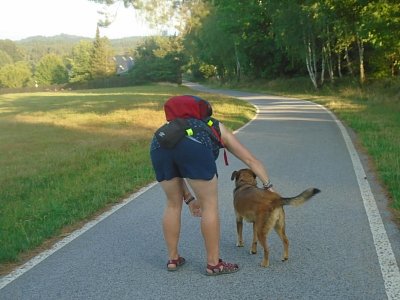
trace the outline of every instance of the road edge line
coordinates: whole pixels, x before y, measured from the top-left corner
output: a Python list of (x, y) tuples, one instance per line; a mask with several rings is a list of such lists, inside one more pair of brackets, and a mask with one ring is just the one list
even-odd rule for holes
[(340, 120), (328, 109), (322, 105), (314, 103), (328, 112), (336, 123), (340, 130), (351, 158), (351, 159), (356, 176), (368, 220), (374, 243), (375, 248), (380, 266), (382, 275), (384, 281), (385, 289), (388, 299), (400, 299), (400, 271), (385, 228), (382, 219), (369, 183), (366, 178), (366, 174), (362, 165), (361, 161), (352, 141), (346, 129)]

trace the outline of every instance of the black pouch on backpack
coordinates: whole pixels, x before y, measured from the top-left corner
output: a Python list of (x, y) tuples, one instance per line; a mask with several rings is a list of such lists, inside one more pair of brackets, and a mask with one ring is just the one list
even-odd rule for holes
[(189, 127), (188, 121), (185, 119), (178, 118), (171, 121), (162, 126), (155, 132), (155, 136), (161, 147), (166, 148), (172, 148), (186, 135), (186, 131)]

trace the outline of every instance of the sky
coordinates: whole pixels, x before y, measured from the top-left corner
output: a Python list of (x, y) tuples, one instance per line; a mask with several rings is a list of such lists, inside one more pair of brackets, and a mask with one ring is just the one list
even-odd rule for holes
[[(88, 0), (0, 0), (0, 39), (8, 39), (16, 41), (29, 37), (38, 35), (45, 36), (52, 36), (62, 34), (76, 35), (84, 37), (95, 38), (97, 23), (101, 16), (98, 12), (102, 10), (105, 6)], [(106, 36), (110, 39), (114, 39), (133, 36), (144, 36), (154, 34), (157, 32), (150, 29), (133, 8), (126, 9), (122, 2), (108, 8), (111, 15), (115, 15), (115, 21), (107, 28), (100, 28), (100, 36)]]

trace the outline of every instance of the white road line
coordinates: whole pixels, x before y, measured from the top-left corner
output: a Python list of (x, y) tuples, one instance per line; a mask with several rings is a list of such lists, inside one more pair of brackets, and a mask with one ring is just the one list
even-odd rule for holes
[(9, 274), (5, 276), (0, 279), (0, 290), (19, 277), (34, 267), (57, 251), (59, 250), (90, 229), (115, 212), (126, 205), (139, 196), (157, 184), (157, 182), (153, 182), (127, 198), (120, 203), (114, 206), (108, 211), (104, 213), (92, 221), (91, 221), (86, 224), (81, 228), (75, 231), (60, 241), (54, 244), (52, 248), (41, 253), (30, 260), (22, 266), (18, 268)]
[(232, 132), (235, 134), (241, 131), (248, 126), (255, 120), (256, 120), (259, 115), (260, 112), (259, 107), (251, 103), (249, 103), (253, 105), (253, 106), (256, 110), (256, 112), (252, 119), (241, 127), (234, 131)]
[(351, 158), (356, 175), (366, 213), (368, 218), (373, 239), (385, 286), (385, 289), (388, 299), (396, 300), (400, 299), (400, 271), (388, 237), (374, 197), (369, 184), (366, 179), (366, 175), (356, 150), (347, 131), (343, 125), (331, 111), (321, 105), (317, 104), (331, 115), (339, 128), (342, 134)]

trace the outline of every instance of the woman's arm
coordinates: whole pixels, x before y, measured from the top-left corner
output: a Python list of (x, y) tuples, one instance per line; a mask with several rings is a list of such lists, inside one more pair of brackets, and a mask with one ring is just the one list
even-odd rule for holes
[[(196, 199), (194, 197), (191, 193), (189, 189), (185, 180), (182, 180), (183, 194), (183, 199), (186, 204), (188, 204), (190, 212), (191, 212), (192, 216), (199, 217), (201, 217), (201, 210), (199, 201)], [(189, 199), (189, 203), (188, 201)]]
[(225, 145), (226, 149), (234, 155), (249, 167), (257, 176), (263, 184), (270, 182), (268, 173), (265, 166), (240, 142), (232, 132), (221, 123), (220, 122), (221, 137)]

